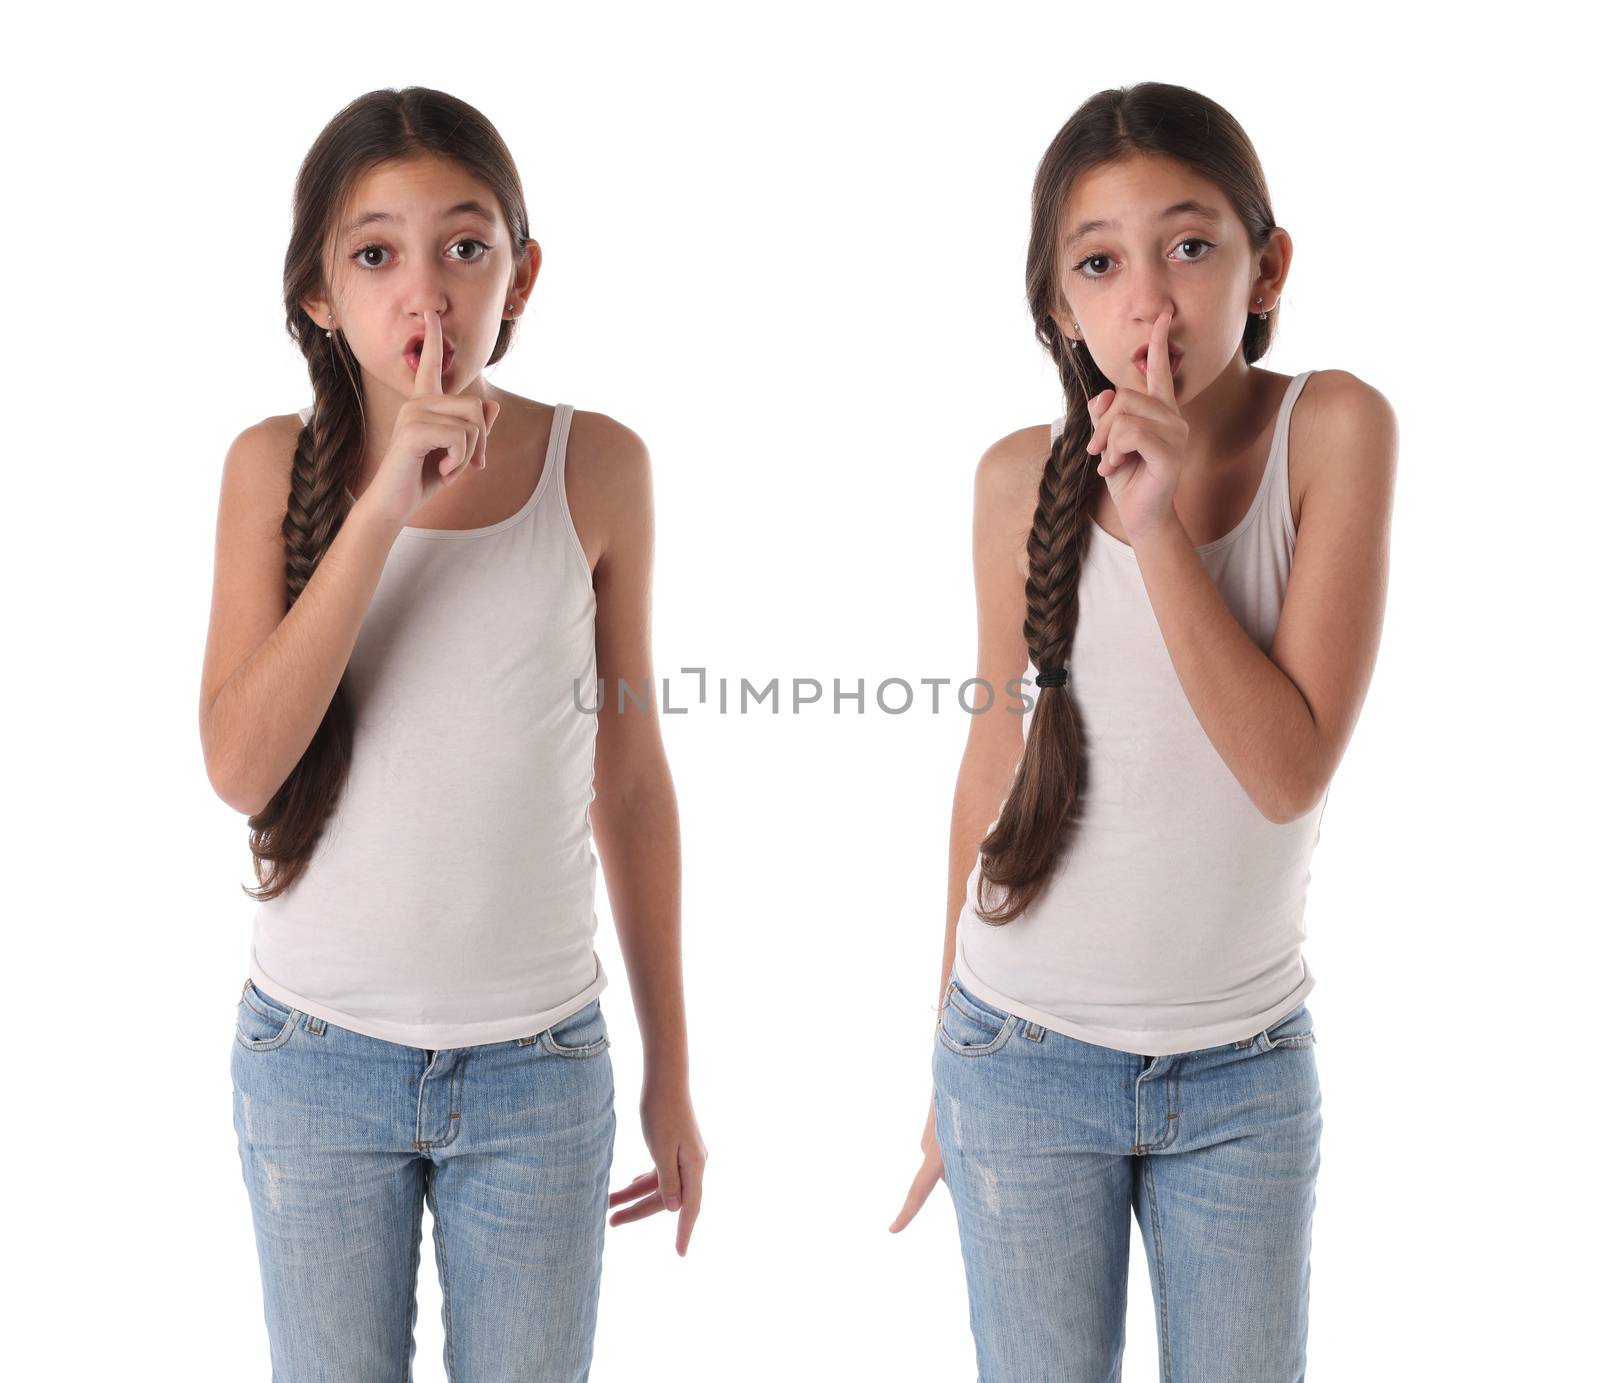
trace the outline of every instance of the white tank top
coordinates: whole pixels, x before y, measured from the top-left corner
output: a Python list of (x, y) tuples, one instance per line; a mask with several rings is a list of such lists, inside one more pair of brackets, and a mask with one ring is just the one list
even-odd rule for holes
[(265, 992), (291, 1006), (368, 1036), (427, 1049), (500, 1042), (540, 1031), (590, 1002), (607, 984), (594, 948), (596, 863), (590, 829), (596, 725), (595, 592), (568, 506), (563, 467), (573, 408), (563, 403), (555, 411), (542, 474), (522, 509), (496, 524), (464, 531), (403, 527), (390, 551), (344, 675), (355, 724), (349, 777), (305, 872), (284, 894), (257, 905), (248, 974)]
[[(1095, 524), (1081, 578), (1079, 625), (1068, 662), (1088, 744), (1088, 779), (1079, 828), (1050, 883), (1018, 918), (997, 928), (976, 917), (978, 864), (972, 870), (957, 930), (956, 974), (976, 997), (1085, 1042), (1154, 1057), (1250, 1038), (1299, 1005), (1315, 984), (1301, 953), (1310, 862), (1328, 797), (1311, 813), (1281, 826), (1262, 816), (1210, 743), (1182, 689), (1149, 600), (1134, 551)], [(1265, 472), (1248, 513), (1231, 532), (1196, 549), (1231, 611), (1264, 652), (1271, 650), (1296, 541), (1286, 473), (1290, 412), (1311, 371), (1293, 378), (1279, 408)], [(1024, 674), (1024, 736), (1031, 726), (1037, 670), (1030, 660)], [(1017, 707), (1020, 698), (998, 687), (994, 708)]]

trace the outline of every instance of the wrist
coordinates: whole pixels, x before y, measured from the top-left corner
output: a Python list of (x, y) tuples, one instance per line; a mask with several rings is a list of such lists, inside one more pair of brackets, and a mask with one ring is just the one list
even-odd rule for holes
[(354, 501), (346, 515), (343, 527), (351, 528), (365, 536), (390, 545), (405, 526), (377, 510), (371, 499), (370, 487), (362, 496)]
[(661, 1098), (687, 1095), (690, 1086), (686, 1061), (652, 1065), (647, 1060), (642, 1077), (642, 1087), (646, 1098)]
[(1169, 505), (1164, 512), (1139, 529), (1127, 528), (1130, 546), (1145, 546), (1164, 543), (1180, 537), (1186, 544), (1188, 540), (1187, 533), (1173, 508)]
[(692, 1102), (687, 1079), (652, 1078), (647, 1076), (643, 1081), (640, 1104), (642, 1108), (669, 1108), (687, 1106)]

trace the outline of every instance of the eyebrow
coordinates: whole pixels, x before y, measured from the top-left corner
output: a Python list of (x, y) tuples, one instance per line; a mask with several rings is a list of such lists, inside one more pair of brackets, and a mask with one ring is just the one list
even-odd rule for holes
[[(1165, 220), (1181, 214), (1208, 220), (1220, 225), (1223, 219), (1221, 213), (1214, 208), (1193, 199), (1188, 199), (1174, 204), (1161, 213), (1158, 219)], [(1121, 229), (1121, 222), (1100, 218), (1082, 221), (1063, 242), (1063, 249), (1068, 249), (1079, 239), (1086, 235), (1103, 230)]]
[[(343, 227), (341, 234), (348, 235), (359, 231), (372, 224), (387, 222), (403, 224), (405, 218), (389, 212), (373, 210), (363, 213)], [(443, 214), (443, 220), (462, 214), (470, 214), (492, 224), (494, 216), (480, 201), (468, 199), (448, 208)]]

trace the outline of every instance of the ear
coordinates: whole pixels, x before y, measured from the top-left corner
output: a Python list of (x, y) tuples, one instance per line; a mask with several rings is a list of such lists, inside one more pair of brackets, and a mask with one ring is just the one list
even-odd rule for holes
[(301, 300), (300, 306), (312, 319), (316, 324), (325, 328), (332, 313), (330, 304), (325, 299), (308, 297)]
[(1275, 306), (1281, 298), (1293, 252), (1292, 241), (1287, 231), (1275, 226), (1269, 234), (1269, 239), (1258, 260), (1258, 276), (1251, 289), (1251, 309), (1255, 311), (1253, 299), (1259, 295)]
[(525, 257), (521, 263), (516, 266), (512, 281), (507, 291), (508, 298), (525, 303), (531, 294), (535, 281), (542, 266), (542, 251), (537, 241), (530, 239)]

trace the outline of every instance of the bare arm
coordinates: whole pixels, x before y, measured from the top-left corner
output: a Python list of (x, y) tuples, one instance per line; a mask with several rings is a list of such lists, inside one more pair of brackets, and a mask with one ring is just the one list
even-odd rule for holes
[[(1024, 428), (994, 444), (979, 461), (974, 486), (973, 552), (978, 624), (978, 675), (993, 690), (989, 710), (973, 714), (957, 779), (951, 815), (947, 912), (936, 1009), (942, 1006), (944, 985), (953, 965), (959, 919), (980, 843), (1008, 793), (1024, 747), (1019, 700), (1010, 693), (1006, 684), (1024, 674), (1029, 658), (1023, 631), (1025, 608), (1025, 536), (1035, 509), (1043, 460), (1049, 449), (1049, 427)], [(944, 1172), (937, 1140), (935, 1099), (931, 1097), (922, 1138), (923, 1161), (889, 1230), (898, 1234), (916, 1215)]]
[(1023, 632), (1025, 601), (1022, 553), (1036, 503), (1041, 460), (1048, 447), (1048, 428), (1027, 428), (999, 441), (980, 458), (974, 485), (973, 553), (978, 629), (977, 675), (992, 688), (993, 700), (987, 712), (973, 714), (955, 786), (950, 826), (947, 913), (939, 980), (940, 998), (954, 961), (957, 925), (966, 897), (966, 884), (978, 857), (978, 847), (1006, 797), (1024, 746), (1019, 699), (1008, 692), (1007, 683), (1023, 674), (1029, 658)]
[[(680, 839), (676, 796), (663, 745), (653, 675), (650, 604), (654, 538), (649, 459), (643, 443), (632, 431), (601, 415), (585, 415), (574, 427), (586, 430), (585, 476), (572, 476), (572, 483), (594, 493), (575, 500), (575, 512), (604, 514), (607, 541), (595, 567), (597, 673), (604, 689), (604, 708), (597, 717), (594, 797), (590, 814), (641, 1030), (646, 1081), (688, 1089), (688, 1061), (681, 954)], [(631, 691), (624, 704), (622, 683)]]
[(1392, 410), (1381, 394), (1343, 371), (1327, 371), (1315, 377), (1317, 414), (1306, 452), (1310, 470), (1297, 536), (1294, 560), (1270, 656), (1248, 635), (1222, 597), (1179, 522), (1134, 542), (1134, 550), (1173, 666), (1197, 719), (1229, 770), (1266, 819), (1282, 825), (1303, 816), (1319, 802), (1351, 737), (1375, 667), (1385, 602), (1390, 526), (1397, 460), (1397, 430)]
[[(582, 465), (568, 467), (573, 514), (605, 535), (593, 573), (596, 596), (596, 664), (604, 693), (596, 737), (594, 800), (589, 813), (639, 1025), (643, 1050), (642, 1132), (655, 1165), (609, 1198), (615, 1226), (662, 1211), (679, 1213), (675, 1249), (685, 1255), (700, 1210), (707, 1153), (692, 1110), (681, 941), (681, 849), (677, 800), (662, 741), (659, 703), (655, 701), (651, 636), (651, 587), (654, 529), (650, 460), (641, 438), (605, 415), (581, 413), (574, 419), (574, 448), (582, 438)], [(624, 681), (631, 692), (625, 703), (621, 692)]]
[(305, 752), (342, 677), (398, 529), (357, 501), (293, 608), (286, 609), (284, 540), (281, 533), (298, 419), (272, 419), (249, 428), (234, 441), (224, 465), (217, 525), (213, 592), (199, 706), (201, 739), (208, 778), (220, 797), (238, 811), (253, 815), (265, 806)]

